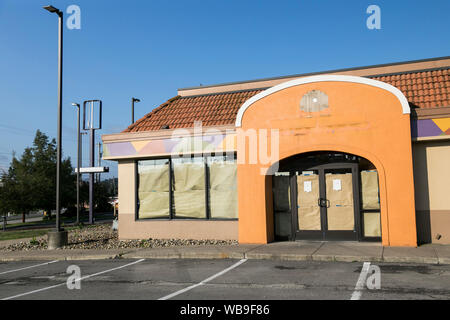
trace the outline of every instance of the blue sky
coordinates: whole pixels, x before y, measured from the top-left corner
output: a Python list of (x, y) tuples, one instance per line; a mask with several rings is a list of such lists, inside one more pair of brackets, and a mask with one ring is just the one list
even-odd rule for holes
[[(104, 108), (103, 129), (97, 134), (118, 133), (128, 126), (130, 121), (130, 99), (133, 95), (143, 101), (136, 105), (135, 119), (140, 118), (156, 106), (177, 94), (177, 88), (353, 67), (437, 57), (450, 55), (449, 25), (450, 0), (421, 1), (409, 0), (384, 1), (380, 0), (298, 0), (294, 1), (232, 0), (186, 0), (182, 1), (152, 0), (94, 0), (49, 1), (29, 0), (0, 0), (0, 168), (7, 168), (14, 150), (19, 156), (25, 147), (31, 145), (36, 130), (40, 129), (52, 137), (56, 137), (57, 85), (57, 17), (41, 8), (50, 3), (64, 12), (69, 5), (76, 4), (81, 8), (81, 30), (64, 30), (63, 153), (76, 161), (76, 112), (71, 103), (91, 99), (102, 99)], [(366, 9), (373, 3), (381, 8), (381, 30), (369, 30), (366, 26)], [(103, 162), (112, 168), (112, 176), (117, 174), (115, 162)], [(88, 148), (83, 151), (83, 161), (87, 166)]]

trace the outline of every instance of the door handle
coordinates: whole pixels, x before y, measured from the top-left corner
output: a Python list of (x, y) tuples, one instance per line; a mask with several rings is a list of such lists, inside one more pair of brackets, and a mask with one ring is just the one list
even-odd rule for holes
[(329, 208), (330, 204), (330, 201), (327, 199), (319, 198), (318, 201), (318, 206), (320, 207), (324, 207)]

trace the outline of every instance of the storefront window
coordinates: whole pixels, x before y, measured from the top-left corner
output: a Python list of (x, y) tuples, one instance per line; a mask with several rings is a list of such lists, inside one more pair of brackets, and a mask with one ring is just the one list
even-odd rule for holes
[(183, 218), (206, 218), (205, 183), (205, 167), (204, 158), (200, 157), (194, 157), (192, 158), (178, 158), (172, 160), (173, 170), (173, 177), (174, 181), (173, 185), (174, 213), (174, 217)]
[(237, 164), (233, 156), (215, 156), (211, 157), (190, 157), (154, 160), (143, 160), (137, 162), (138, 174), (138, 210), (137, 219), (143, 219), (159, 218), (174, 219), (237, 219), (238, 215), (237, 202)]
[(381, 235), (380, 205), (379, 196), (379, 188), (378, 175), (376, 170), (365, 170), (361, 172), (362, 210), (363, 210), (364, 232), (364, 237), (380, 237)]
[(170, 196), (170, 183), (169, 172), (170, 168), (168, 159), (164, 159), (160, 160), (150, 160), (138, 161), (138, 218), (168, 218), (170, 214), (169, 198)]
[(232, 157), (220, 157), (208, 157), (209, 180), (210, 210), (210, 218), (235, 219), (238, 217), (237, 210), (237, 165), (235, 159)]

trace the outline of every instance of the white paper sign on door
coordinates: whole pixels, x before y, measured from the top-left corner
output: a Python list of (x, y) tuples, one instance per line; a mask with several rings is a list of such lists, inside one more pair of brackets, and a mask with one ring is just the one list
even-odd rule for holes
[(311, 181), (304, 181), (304, 192), (311, 192), (312, 190), (312, 185)]
[(341, 180), (339, 179), (333, 179), (333, 190), (338, 191), (342, 190), (341, 189)]

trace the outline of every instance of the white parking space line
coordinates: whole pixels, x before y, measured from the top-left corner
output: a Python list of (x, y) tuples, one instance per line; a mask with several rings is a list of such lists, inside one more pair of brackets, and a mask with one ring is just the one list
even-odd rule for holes
[(6, 271), (4, 272), (0, 272), (0, 276), (1, 275), (14, 272), (20, 271), (33, 268), (50, 264), (51, 264), (59, 261), (57, 260), (53, 260), (55, 261), (52, 261), (35, 265), (30, 266), (22, 268)]
[(158, 299), (159, 300), (167, 300), (183, 293), (193, 289), (199, 286), (201, 286), (214, 279), (226, 273), (244, 263), (248, 260), (246, 259), (241, 259), (240, 261), (225, 269), (218, 273), (217, 273), (210, 277), (204, 280), (197, 284), (188, 287)]
[(352, 295), (350, 300), (358, 300), (361, 298), (362, 292), (364, 288), (368, 274), (370, 266), (370, 262), (364, 262), (359, 278), (356, 284), (355, 289)]
[[(99, 275), (110, 272), (130, 266), (141, 262), (145, 260), (146, 259), (141, 259), (131, 263), (118, 267), (110, 269), (93, 274), (85, 276), (75, 280), (76, 281), (80, 281)], [(35, 290), (17, 295), (1, 299), (2, 300), (9, 300), (36, 293), (62, 286), (67, 285), (67, 283), (65, 282), (59, 284)]]

